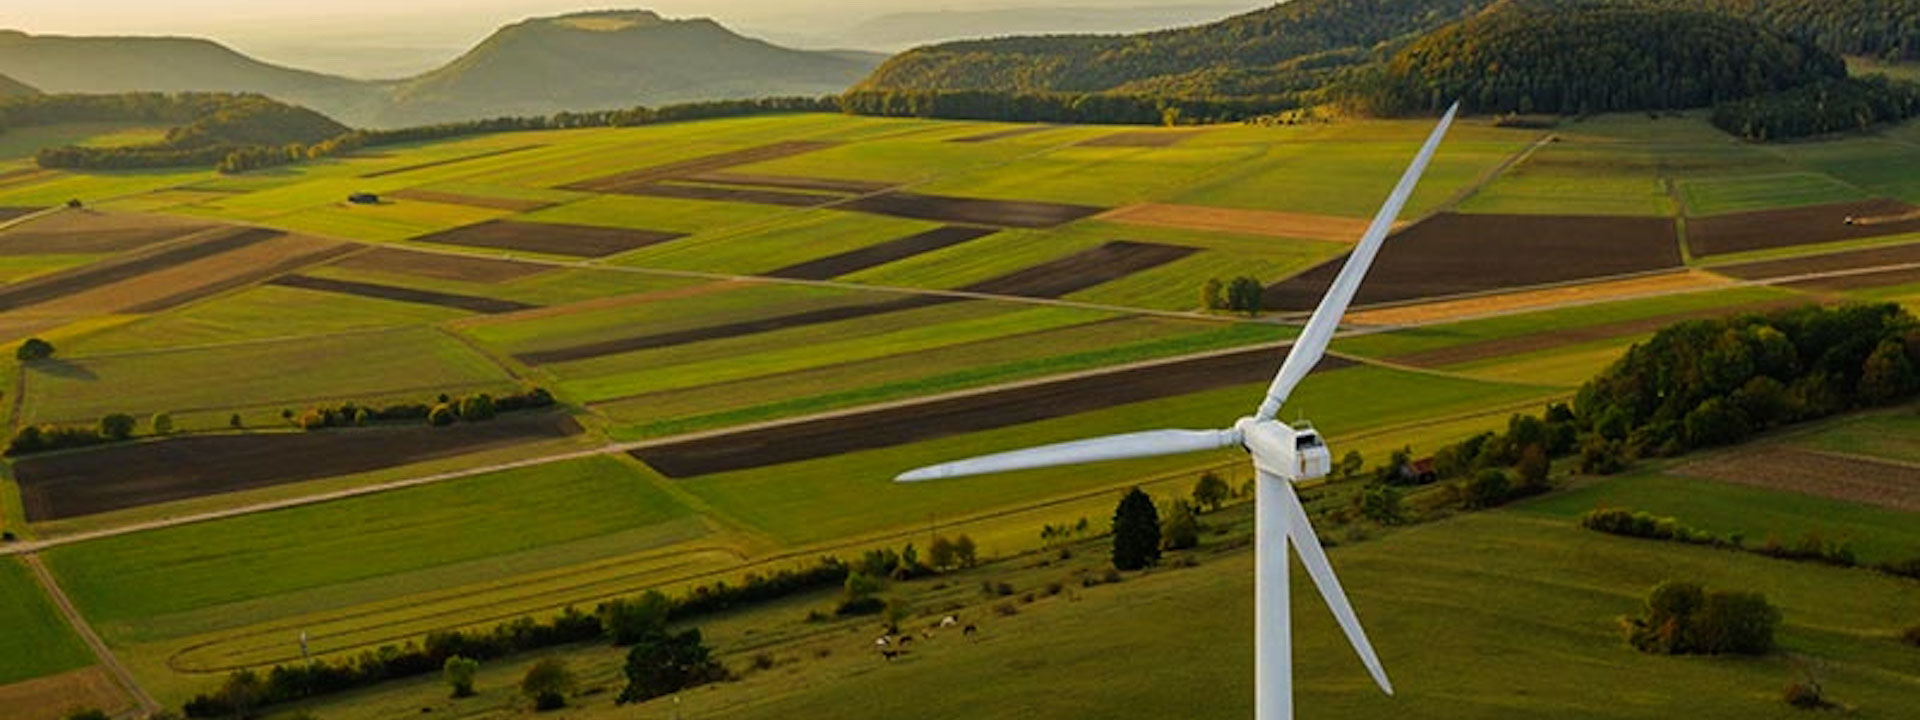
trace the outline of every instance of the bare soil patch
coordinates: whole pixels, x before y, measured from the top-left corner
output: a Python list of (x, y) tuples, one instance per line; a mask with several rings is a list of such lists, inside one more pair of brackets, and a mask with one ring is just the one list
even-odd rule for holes
[(982, 143), (1056, 129), (1056, 126), (1046, 125), (1025, 126), (954, 138), (947, 140), (947, 142), (962, 143)]
[(202, 237), (184, 244), (173, 245), (161, 250), (84, 266), (0, 289), (0, 310), (9, 310), (39, 304), (108, 286), (162, 270), (242, 248), (284, 236), (282, 232), (257, 228), (234, 228), (206, 234)]
[(533, 144), (507, 148), (464, 156), (400, 167), (363, 174), (361, 178), (375, 178), (419, 170), (509, 154), (544, 147), (544, 145)]
[(815, 141), (788, 141), (651, 167), (565, 185), (563, 189), (608, 193), (625, 193), (635, 188), (666, 180), (721, 170), (731, 167), (758, 163), (813, 152), (835, 146), (835, 143)]
[(1351, 244), (1358, 241), (1370, 224), (1366, 220), (1336, 216), (1185, 205), (1148, 203), (1116, 209), (1100, 216), (1100, 220), (1137, 225), (1299, 239), (1321, 240)]
[(59, 720), (76, 708), (100, 708), (110, 712), (131, 709), (131, 704), (106, 670), (98, 665), (87, 668), (23, 681), (0, 686), (0, 707), (8, 708), (8, 717), (12, 720)]
[[(103, 290), (112, 294), (102, 300), (127, 300), (146, 298), (125, 307), (124, 312), (142, 313), (159, 312), (310, 266), (322, 264), (358, 250), (358, 246), (297, 236), (288, 236), (156, 273)], [(76, 295), (73, 299), (85, 306), (89, 298)]]
[(356, 270), (401, 274), (429, 278), (465, 282), (495, 284), (525, 278), (553, 269), (543, 265), (491, 258), (473, 257), (381, 247), (340, 260), (332, 266)]
[(519, 222), (506, 220), (495, 220), (428, 235), (415, 240), (428, 243), (532, 252), (575, 257), (603, 257), (684, 237), (683, 233), (550, 223)]
[[(671, 478), (682, 478), (763, 467), (1018, 425), (1162, 398), (1269, 380), (1282, 359), (1271, 349), (1257, 349), (1169, 365), (1111, 372), (969, 396), (895, 406), (879, 410), (635, 450), (631, 455)], [(1338, 358), (1325, 358), (1315, 371), (1333, 370), (1350, 364)]]
[(270, 284), (285, 287), (350, 295), (402, 302), (440, 306), (483, 314), (498, 314), (530, 309), (538, 306), (503, 299), (447, 293), (380, 284), (338, 280), (300, 275), (290, 275), (274, 279)]
[(993, 234), (998, 230), (955, 225), (938, 228), (909, 236), (771, 271), (768, 276), (799, 279), (825, 280), (901, 260), (935, 250), (941, 249)]
[(1439, 368), (1463, 363), (1522, 354), (1589, 342), (1649, 333), (1686, 320), (1720, 317), (1759, 312), (1802, 304), (1801, 300), (1784, 300), (1738, 308), (1713, 308), (1624, 321), (1565, 328), (1523, 336), (1490, 340), (1424, 351), (1390, 358), (1391, 362), (1422, 367)]
[[(1904, 234), (1920, 231), (1920, 216), (1912, 206), (1890, 198), (1863, 201), (1741, 213), (1687, 220), (1688, 242), (1693, 254), (1703, 256)], [(1860, 218), (1874, 218), (1875, 222), (1861, 223)], [(1846, 222), (1848, 217), (1856, 218), (1854, 225)]]
[(508, 414), (488, 422), (462, 423), (442, 428), (415, 425), (326, 431), (192, 436), (111, 446), (93, 450), (25, 458), (14, 463), (28, 520), (38, 522), (287, 483), (366, 472), (579, 433), (581, 427), (568, 415), (550, 412)]
[[(1399, 232), (1385, 243), (1354, 303), (1368, 305), (1608, 277), (1680, 267), (1681, 259), (1673, 224), (1669, 219), (1624, 217), (1496, 215), (1442, 213)], [(1265, 306), (1276, 311), (1306, 311), (1315, 308), (1346, 260), (1344, 255), (1266, 289)]]
[(719, 184), (852, 194), (862, 194), (885, 191), (897, 186), (893, 183), (826, 178), (720, 172), (707, 172), (688, 175), (680, 179), (689, 181)]
[(816, 207), (841, 200), (843, 196), (770, 189), (663, 183), (654, 183), (635, 186), (623, 190), (621, 194), (674, 199), (733, 202), (793, 207)]
[(1741, 485), (1794, 492), (1912, 512), (1920, 510), (1920, 467), (1777, 446), (1723, 453), (1679, 466), (1674, 472), (1679, 475), (1706, 478)]
[[(212, 228), (210, 224), (165, 216), (104, 213), (85, 209), (61, 211), (0, 232), (0, 255), (69, 254), (113, 253), (132, 250)], [(0, 220), (9, 219), (0, 210)]]
[(1159, 131), (1155, 132), (1141, 131), (1131, 131), (1112, 134), (1091, 139), (1075, 144), (1079, 146), (1094, 147), (1171, 147), (1197, 133), (1192, 131), (1180, 132)]
[[(44, 208), (24, 207), (0, 207), (0, 222), (11, 220), (38, 212)], [(13, 173), (0, 173), (0, 179), (3, 179)]]
[(528, 212), (552, 206), (554, 203), (544, 201), (480, 196), (421, 189), (406, 189), (386, 194), (389, 197), (437, 203), (496, 209), (518, 212)]
[(1127, 241), (1114, 241), (1088, 250), (971, 285), (962, 289), (969, 292), (1042, 298), (1057, 298), (1115, 280), (1195, 254), (1197, 248)]
[(1766, 280), (1812, 274), (1866, 269), (1920, 263), (1920, 243), (1864, 249), (1818, 255), (1711, 267), (1712, 272), (1748, 280)]
[(1435, 322), (1509, 312), (1548, 308), (1574, 303), (1588, 303), (1606, 299), (1625, 298), (1727, 285), (1731, 282), (1707, 272), (1689, 270), (1539, 289), (1475, 296), (1466, 298), (1362, 310), (1348, 314), (1347, 322), (1370, 325), (1400, 325)]
[(1058, 203), (978, 199), (903, 192), (890, 192), (855, 199), (835, 206), (836, 209), (948, 223), (1027, 228), (1049, 228), (1104, 212), (1105, 208)]

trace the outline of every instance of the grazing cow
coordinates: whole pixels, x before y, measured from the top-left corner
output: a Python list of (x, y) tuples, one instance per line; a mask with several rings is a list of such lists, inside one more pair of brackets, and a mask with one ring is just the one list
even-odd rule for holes
[(890, 638), (886, 636), (881, 637), (876, 639), (875, 644), (878, 647), (885, 648), (890, 646), (891, 642)]
[(888, 662), (892, 662), (902, 653), (899, 651), (888, 649), (884, 649), (880, 652)]
[(899, 646), (903, 648), (913, 641), (912, 635), (903, 635), (896, 641)]
[(972, 624), (967, 624), (963, 630), (963, 635), (969, 638), (973, 638), (977, 633), (977, 627)]
[(938, 627), (945, 628), (950, 628), (956, 626), (959, 622), (957, 616), (953, 615), (948, 615), (941, 620)]
[(929, 630), (922, 630), (921, 633), (922, 638), (929, 641), (934, 638), (934, 634)]

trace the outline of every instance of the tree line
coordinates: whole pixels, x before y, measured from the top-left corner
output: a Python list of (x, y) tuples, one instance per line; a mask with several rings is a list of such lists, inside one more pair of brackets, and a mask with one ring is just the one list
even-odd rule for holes
[(1864, 131), (1878, 124), (1898, 122), (1920, 115), (1920, 85), (1909, 81), (1899, 81), (1876, 75), (1859, 78), (1831, 79), (1783, 91), (1719, 104), (1711, 115), (1711, 122), (1723, 131), (1753, 141), (1775, 141), (1850, 131)]

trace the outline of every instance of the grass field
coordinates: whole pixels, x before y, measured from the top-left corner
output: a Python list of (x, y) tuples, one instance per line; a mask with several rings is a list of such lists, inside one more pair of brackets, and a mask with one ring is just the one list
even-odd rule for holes
[(88, 666), (94, 663), (93, 656), (44, 593), (28, 568), (15, 558), (0, 559), (0, 627), (5, 629), (6, 642), (0, 644), (0, 685), (51, 675)]

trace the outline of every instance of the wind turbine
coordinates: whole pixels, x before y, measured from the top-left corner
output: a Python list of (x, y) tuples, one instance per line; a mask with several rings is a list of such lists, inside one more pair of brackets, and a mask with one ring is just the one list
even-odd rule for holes
[(1321, 359), (1372, 262), (1458, 112), (1457, 102), (1439, 122), (1349, 257), (1291, 349), (1255, 414), (1222, 431), (1156, 430), (1044, 446), (920, 468), (897, 476), (897, 482), (915, 482), (981, 474), (1112, 460), (1191, 453), (1240, 446), (1250, 454), (1257, 475), (1256, 564), (1256, 720), (1288, 720), (1292, 717), (1291, 654), (1287, 550), (1290, 540), (1306, 570), (1377, 685), (1390, 696), (1393, 689), (1328, 560), (1292, 484), (1326, 476), (1331, 468), (1331, 453), (1310, 423), (1291, 428), (1275, 417), (1293, 389)]

